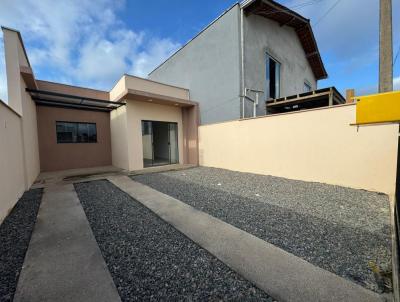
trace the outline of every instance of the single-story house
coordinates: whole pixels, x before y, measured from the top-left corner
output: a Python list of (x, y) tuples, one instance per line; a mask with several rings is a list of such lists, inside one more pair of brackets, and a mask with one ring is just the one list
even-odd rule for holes
[(198, 164), (198, 155), (197, 129), (198, 123), (198, 104), (190, 99), (189, 90), (125, 74), (118, 81), (110, 91), (103, 91), (67, 85), (36, 79), (28, 58), (20, 33), (12, 29), (2, 27), (4, 38), (8, 95), (8, 107), (22, 117), (24, 144), (24, 160), (27, 164), (26, 172), (29, 184), (33, 181), (39, 172), (112, 165), (127, 170), (136, 170), (151, 166), (180, 163)]

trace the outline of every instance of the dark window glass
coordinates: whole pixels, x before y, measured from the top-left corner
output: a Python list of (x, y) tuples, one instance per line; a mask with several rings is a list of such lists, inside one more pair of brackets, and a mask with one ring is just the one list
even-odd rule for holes
[(87, 124), (88, 126), (88, 142), (91, 143), (96, 143), (97, 141), (97, 133), (96, 124)]
[(97, 132), (95, 123), (89, 123), (67, 122), (56, 122), (57, 143), (97, 143)]
[(312, 89), (311, 84), (310, 84), (306, 82), (304, 82), (304, 92), (310, 92)]
[(142, 135), (150, 135), (151, 133), (150, 126), (150, 122), (144, 121), (142, 121)]
[(88, 141), (88, 124), (79, 123), (78, 126), (78, 142), (81, 143), (87, 143)]
[(267, 81), (266, 94), (267, 99), (275, 99), (280, 97), (280, 68), (281, 64), (277, 61), (276, 61), (267, 55), (266, 65), (266, 77)]

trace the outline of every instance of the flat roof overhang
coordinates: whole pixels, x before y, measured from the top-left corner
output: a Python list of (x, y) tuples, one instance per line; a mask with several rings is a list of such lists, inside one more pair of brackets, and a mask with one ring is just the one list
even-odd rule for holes
[(145, 102), (164, 105), (184, 107), (191, 107), (199, 104), (198, 103), (184, 99), (170, 96), (162, 95), (140, 90), (131, 89), (127, 89), (123, 94), (118, 97), (118, 103), (122, 100), (129, 100)]
[(109, 112), (120, 107), (126, 104), (122, 102), (114, 102), (98, 99), (84, 97), (76, 95), (66, 94), (34, 89), (26, 88), (26, 90), (30, 95), (37, 105), (46, 106), (58, 107), (70, 109), (90, 110), (97, 111)]

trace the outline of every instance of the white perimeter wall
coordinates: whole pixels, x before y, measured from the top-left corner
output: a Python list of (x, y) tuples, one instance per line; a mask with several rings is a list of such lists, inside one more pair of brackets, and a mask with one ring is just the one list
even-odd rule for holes
[(355, 122), (355, 105), (346, 105), (314, 110), (277, 115), (272, 115), (258, 118), (199, 126), (199, 157), (200, 165), (253, 173), (277, 176), (293, 179), (325, 183), (382, 192), (393, 196), (395, 188), (397, 153), (398, 125), (393, 124), (358, 127), (348, 125)]

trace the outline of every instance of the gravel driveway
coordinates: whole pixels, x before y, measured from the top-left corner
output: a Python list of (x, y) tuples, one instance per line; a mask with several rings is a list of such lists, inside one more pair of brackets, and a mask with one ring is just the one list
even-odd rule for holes
[(15, 293), (18, 279), (24, 260), (36, 219), (42, 196), (42, 189), (34, 189), (24, 193), (13, 209), (0, 226), (0, 302), (12, 301)]
[(107, 180), (75, 184), (75, 188), (107, 265), (123, 301), (252, 301), (273, 301), (268, 295), (254, 286), (206, 251), (194, 243), (159, 217), (113, 185)]
[(324, 184), (291, 180), (275, 177), (236, 172), (213, 168), (200, 167), (187, 170), (132, 176), (133, 179), (178, 199), (269, 242), (320, 267), (351, 280), (379, 293), (384, 289), (377, 282), (368, 264), (368, 260), (377, 261), (382, 268), (390, 268), (391, 250), (388, 197), (382, 194)]

